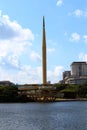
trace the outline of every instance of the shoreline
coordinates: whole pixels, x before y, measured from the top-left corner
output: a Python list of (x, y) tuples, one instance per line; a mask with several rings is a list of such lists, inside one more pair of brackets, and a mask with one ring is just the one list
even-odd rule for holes
[(50, 103), (53, 102), (51, 103), (56, 102), (66, 102), (79, 101), (87, 101), (87, 98), (83, 98), (71, 99), (62, 98), (58, 98), (54, 101), (45, 101), (47, 102), (43, 101), (21, 101), (9, 102), (0, 102), (0, 104), (3, 103), (32, 103), (33, 102), (38, 103), (36, 102), (47, 103), (45, 102)]
[(62, 98), (58, 98), (58, 100), (57, 98), (55, 102), (64, 102), (77, 101), (87, 101), (87, 98), (83, 98), (71, 99)]

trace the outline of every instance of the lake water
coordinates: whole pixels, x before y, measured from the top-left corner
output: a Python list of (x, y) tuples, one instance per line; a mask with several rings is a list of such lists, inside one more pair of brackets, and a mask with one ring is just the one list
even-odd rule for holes
[(71, 102), (65, 102), (47, 103), (24, 103), (6, 104), (0, 104), (0, 130), (87, 130), (87, 101), (77, 101), (73, 102), (73, 101)]

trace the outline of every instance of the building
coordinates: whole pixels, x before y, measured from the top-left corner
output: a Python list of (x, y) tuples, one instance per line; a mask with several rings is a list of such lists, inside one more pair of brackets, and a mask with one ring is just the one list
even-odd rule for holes
[(87, 63), (85, 62), (72, 62), (71, 67), (71, 74), (74, 78), (75, 77), (87, 76)]
[(9, 81), (0, 81), (0, 86), (14, 86), (15, 84)]
[(71, 71), (64, 71), (63, 74), (63, 80), (67, 79), (65, 78), (70, 78), (71, 74)]
[(63, 72), (63, 81), (62, 82), (66, 84), (83, 84), (87, 82), (87, 63), (85, 62), (72, 62), (71, 66), (70, 64), (71, 70), (72, 71), (67, 71)]

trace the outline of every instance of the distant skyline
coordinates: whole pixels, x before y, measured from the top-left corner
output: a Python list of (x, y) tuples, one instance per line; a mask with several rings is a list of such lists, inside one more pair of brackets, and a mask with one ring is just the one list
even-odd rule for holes
[(66, 70), (70, 70), (70, 64), (75, 61), (87, 61), (87, 26), (86, 28), (87, 20), (87, 0), (72, 0), (74, 1), (68, 0), (23, 0), (25, 1), (17, 0), (0, 0), (0, 80), (9, 80), (15, 83), (42, 83), (42, 21), (43, 15), (45, 18), (46, 33), (47, 53), (47, 80), (52, 82), (53, 83), (57, 82), (62, 79), (62, 72)]

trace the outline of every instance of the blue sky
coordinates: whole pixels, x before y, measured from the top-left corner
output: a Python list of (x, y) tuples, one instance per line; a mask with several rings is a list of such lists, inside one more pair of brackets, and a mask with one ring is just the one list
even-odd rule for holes
[(42, 67), (41, 69), (42, 61), (41, 63), (42, 55), (42, 20), (43, 15), (45, 16), (46, 32), (47, 54), (47, 80), (52, 82), (53, 83), (57, 82), (62, 79), (62, 72), (66, 70), (70, 70), (70, 64), (74, 61), (87, 61), (87, 26), (86, 28), (87, 20), (87, 0), (53, 0), (0, 0), (0, 80), (9, 80), (15, 83), (23, 84), (26, 83), (42, 83)]

